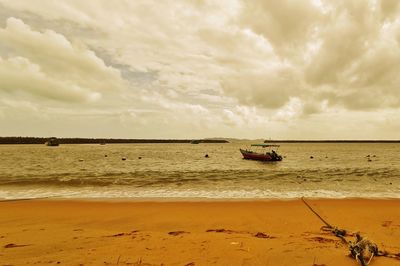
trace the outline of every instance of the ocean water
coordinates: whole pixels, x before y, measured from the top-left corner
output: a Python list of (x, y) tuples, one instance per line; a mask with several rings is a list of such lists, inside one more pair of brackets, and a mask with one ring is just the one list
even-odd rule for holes
[(256, 199), (271, 198), (296, 198), (300, 197), (335, 198), (355, 197), (374, 198), (400, 198), (400, 144), (380, 143), (351, 144), (331, 143), (300, 143), (282, 144), (277, 152), (285, 157), (282, 162), (263, 162), (243, 160), (238, 148), (248, 146), (250, 141), (225, 144), (125, 144), (90, 145), (61, 145), (57, 147), (49, 147), (42, 145), (0, 145), (0, 199), (11, 199), (47, 197), (76, 198), (131, 198), (135, 199), (162, 198)]

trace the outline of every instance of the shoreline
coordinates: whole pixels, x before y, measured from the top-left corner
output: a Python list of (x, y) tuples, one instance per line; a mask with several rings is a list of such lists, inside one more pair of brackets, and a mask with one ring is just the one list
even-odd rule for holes
[(285, 202), (292, 201), (298, 201), (302, 199), (313, 201), (344, 201), (349, 200), (384, 201), (400, 201), (400, 197), (397, 198), (393, 197), (343, 197), (339, 198), (329, 197), (304, 197), (282, 198), (218, 198), (196, 197), (120, 197), (100, 197), (72, 198), (66, 197), (48, 196), (50, 197), (26, 198), (0, 198), (0, 203), (6, 202), (29, 201), (61, 201), (84, 202), (139, 202), (137, 203), (146, 202), (168, 202), (172, 203), (187, 202), (253, 202), (262, 202), (281, 201)]
[[(0, 202), (0, 259), (3, 263), (16, 265), (23, 264), (100, 265), (229, 265), (358, 265), (355, 261), (348, 256), (348, 247), (330, 233), (319, 230), (323, 224), (305, 205), (300, 199), (290, 200), (222, 201), (115, 201), (100, 199), (92, 200), (58, 199), (41, 199), (20, 201)], [(400, 199), (306, 199), (309, 204), (325, 219), (333, 225), (354, 232), (359, 231), (377, 244), (381, 249), (394, 253), (400, 253)], [(382, 257), (375, 257), (372, 265), (398, 265), (399, 260)], [(350, 235), (347, 240), (354, 241)]]

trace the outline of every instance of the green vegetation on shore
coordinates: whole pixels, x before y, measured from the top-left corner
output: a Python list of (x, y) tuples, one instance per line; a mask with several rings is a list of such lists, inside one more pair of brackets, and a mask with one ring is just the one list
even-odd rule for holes
[[(60, 144), (97, 144), (128, 143), (191, 143), (192, 140), (182, 139), (125, 139), (91, 138), (57, 138), (57, 142)], [(44, 144), (49, 138), (47, 137), (0, 137), (0, 144)], [(202, 143), (229, 143), (229, 141), (221, 139), (200, 139), (199, 142)]]

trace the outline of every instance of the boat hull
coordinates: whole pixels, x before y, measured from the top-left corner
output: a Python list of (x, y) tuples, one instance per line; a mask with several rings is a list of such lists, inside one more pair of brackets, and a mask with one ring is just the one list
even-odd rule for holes
[(244, 159), (250, 160), (267, 161), (281, 161), (282, 159), (282, 157), (274, 157), (267, 153), (266, 154), (258, 153), (246, 150), (240, 149), (240, 151), (242, 154)]

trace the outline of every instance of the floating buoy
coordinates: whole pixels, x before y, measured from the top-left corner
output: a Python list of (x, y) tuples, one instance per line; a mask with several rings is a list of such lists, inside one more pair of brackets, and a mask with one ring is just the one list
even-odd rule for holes
[(207, 154), (206, 153), (205, 158), (209, 158), (209, 155)]
[(125, 161), (126, 159), (126, 157), (122, 157), (122, 160)]
[(138, 159), (142, 159), (143, 158), (139, 156)]
[(105, 156), (104, 154), (104, 157), (108, 157), (107, 153)]
[(315, 157), (311, 156), (310, 155), (310, 159), (313, 159)]

